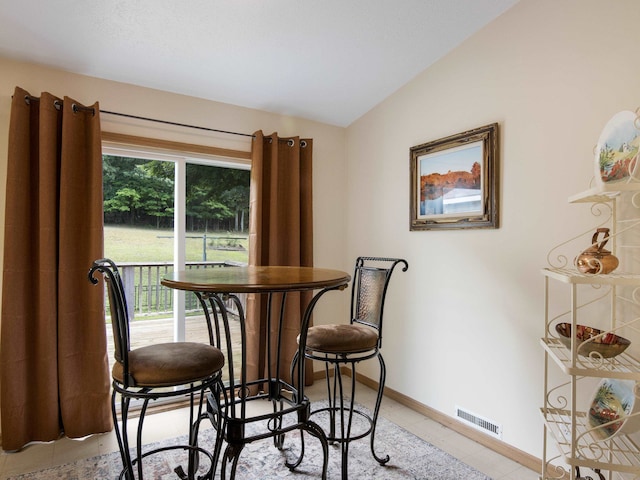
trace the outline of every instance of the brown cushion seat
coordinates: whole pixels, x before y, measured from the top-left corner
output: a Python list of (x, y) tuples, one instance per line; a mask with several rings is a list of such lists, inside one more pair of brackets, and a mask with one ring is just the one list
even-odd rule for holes
[[(151, 345), (132, 350), (129, 354), (129, 370), (137, 386), (170, 386), (186, 384), (199, 381), (212, 375), (221, 370), (225, 362), (223, 353), (217, 348), (207, 344), (188, 342), (176, 342)], [(113, 367), (112, 374), (115, 379), (123, 384), (123, 365), (117, 361)]]
[(378, 342), (378, 335), (375, 329), (359, 324), (341, 324), (337, 325), (319, 325), (308, 328), (306, 349), (326, 353), (350, 353), (367, 351), (376, 347)]

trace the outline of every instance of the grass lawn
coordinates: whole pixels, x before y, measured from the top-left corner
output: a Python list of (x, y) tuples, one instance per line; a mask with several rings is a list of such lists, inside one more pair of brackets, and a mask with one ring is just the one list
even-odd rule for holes
[[(106, 257), (113, 259), (116, 263), (129, 262), (156, 262), (173, 261), (173, 230), (104, 225), (104, 252)], [(206, 251), (206, 261), (223, 261), (248, 262), (248, 236), (246, 235), (225, 232), (207, 232)], [(202, 261), (204, 256), (203, 239), (204, 232), (187, 232), (186, 247), (186, 261)], [(241, 245), (244, 250), (235, 250), (224, 248), (232, 245)]]
[[(104, 230), (104, 251), (105, 257), (112, 259), (118, 264), (133, 262), (147, 263), (171, 262), (173, 258), (173, 230), (105, 225)], [(248, 263), (248, 235), (232, 234), (226, 232), (207, 232), (206, 251), (206, 261), (230, 261)], [(188, 232), (186, 243), (186, 260), (198, 262), (203, 260), (203, 232)], [(150, 269), (143, 279), (139, 278), (140, 273), (136, 268), (134, 272), (136, 285), (145, 283), (153, 285), (160, 281), (156, 278), (164, 272), (154, 269)], [(167, 313), (153, 313), (153, 307), (146, 307), (152, 311), (136, 312), (133, 321), (167, 317)], [(236, 250), (226, 249), (231, 245), (235, 246), (241, 245), (244, 250)], [(201, 315), (202, 311), (187, 312), (187, 315)], [(129, 298), (129, 302), (136, 301)]]

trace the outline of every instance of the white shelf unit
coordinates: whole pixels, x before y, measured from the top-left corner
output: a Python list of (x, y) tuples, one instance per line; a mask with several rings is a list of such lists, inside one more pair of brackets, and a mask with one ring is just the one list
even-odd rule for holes
[[(543, 406), (540, 410), (544, 426), (542, 480), (571, 479), (585, 478), (615, 480), (640, 479), (640, 446), (633, 432), (626, 432), (622, 429), (612, 437), (602, 440), (588, 421), (589, 393), (593, 391), (592, 383), (604, 378), (624, 379), (640, 382), (640, 359), (633, 343), (640, 345), (640, 274), (632, 272), (640, 269), (640, 262), (636, 257), (640, 249), (640, 239), (634, 247), (634, 237), (640, 238), (640, 219), (628, 215), (629, 211), (640, 210), (640, 194), (638, 185), (614, 191), (610, 188), (595, 188), (569, 198), (570, 203), (591, 203), (598, 213), (599, 227), (606, 226), (610, 228), (610, 248), (613, 254), (622, 251), (626, 257), (617, 270), (607, 275), (579, 273), (572, 260), (586, 248), (585, 241), (595, 229), (580, 235), (554, 248), (549, 254), (548, 259), (551, 266), (542, 270), (545, 281), (545, 330), (540, 342), (544, 352), (544, 393)], [(570, 348), (563, 344), (554, 326), (563, 322), (571, 323), (571, 332), (577, 332), (577, 325), (587, 325), (631, 339), (632, 343), (626, 352), (612, 358), (582, 355), (573, 335)], [(640, 405), (640, 390), (636, 390), (636, 405)], [(556, 253), (564, 249), (569, 249), (569, 255)], [(594, 316), (599, 320), (599, 325), (591, 324)], [(552, 312), (561, 303), (560, 313)], [(640, 416), (640, 410), (630, 416)], [(577, 477), (577, 466), (582, 476)], [(552, 450), (550, 439), (556, 445)], [(609, 212), (603, 218), (602, 211)]]

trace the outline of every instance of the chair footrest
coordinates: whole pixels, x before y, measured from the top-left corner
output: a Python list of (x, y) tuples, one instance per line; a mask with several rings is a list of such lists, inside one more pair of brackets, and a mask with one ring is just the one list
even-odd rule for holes
[[(333, 436), (329, 430), (328, 432), (325, 424), (327, 422), (317, 422), (325, 432), (327, 439), (330, 443), (346, 443), (366, 437), (371, 433), (374, 427), (373, 418), (366, 412), (354, 408), (353, 414), (365, 420), (366, 424), (365, 430), (353, 435), (353, 431), (348, 438), (342, 438), (342, 436), (337, 436), (337, 434), (340, 430), (341, 412), (341, 408), (337, 406), (332, 407), (325, 407), (312, 411), (310, 418), (317, 414), (326, 413), (327, 416), (330, 416), (332, 411), (335, 416), (336, 425), (334, 425), (335, 434), (334, 432)], [(345, 421), (349, 422), (349, 408), (344, 409), (346, 416)]]
[[(201, 447), (188, 445), (173, 445), (166, 447), (158, 448), (144, 453), (140, 456), (140, 460), (152, 455), (171, 450), (181, 449), (182, 450), (189, 451), (189, 461), (193, 461), (192, 454), (201, 454), (207, 457), (209, 464), (208, 470), (206, 470), (201, 478), (212, 478), (214, 463), (213, 454)], [(178, 476), (179, 479), (184, 480), (189, 478), (181, 464), (173, 470)], [(130, 469), (125, 467), (120, 473), (118, 479), (124, 479), (128, 478), (127, 474)], [(138, 464), (138, 458), (134, 458), (131, 463), (133, 468)], [(199, 465), (199, 457), (198, 460), (193, 469), (197, 469)]]

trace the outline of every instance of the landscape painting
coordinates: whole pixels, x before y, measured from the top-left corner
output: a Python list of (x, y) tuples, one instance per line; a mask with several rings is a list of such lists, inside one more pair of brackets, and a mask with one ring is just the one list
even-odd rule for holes
[(603, 183), (609, 183), (639, 181), (637, 177), (637, 163), (640, 139), (637, 123), (638, 118), (635, 112), (623, 111), (615, 115), (607, 124), (603, 130), (596, 146), (596, 179)]
[(436, 153), (425, 155), (419, 158), (420, 179), (419, 196), (419, 218), (427, 218), (439, 215), (456, 215), (462, 213), (482, 213), (482, 154), (482, 141), (476, 143)]
[(498, 223), (497, 164), (497, 123), (410, 148), (411, 150), (411, 204), (410, 209), (411, 219), (410, 230), (418, 230), (464, 228), (497, 228)]

